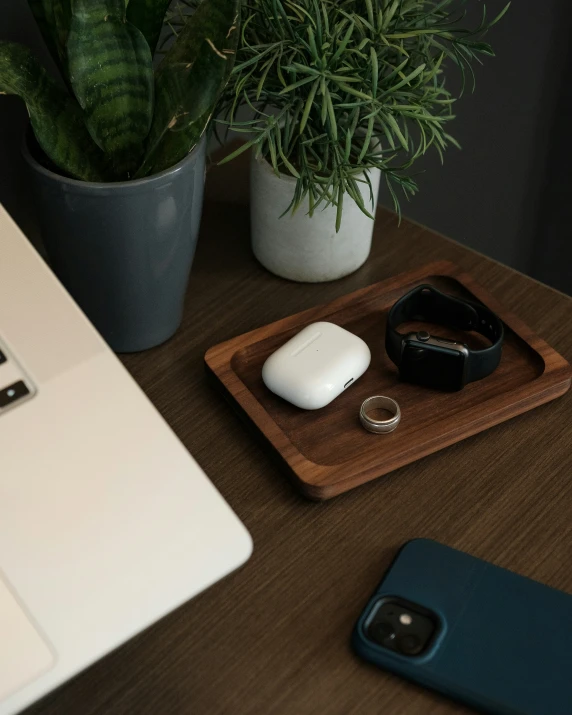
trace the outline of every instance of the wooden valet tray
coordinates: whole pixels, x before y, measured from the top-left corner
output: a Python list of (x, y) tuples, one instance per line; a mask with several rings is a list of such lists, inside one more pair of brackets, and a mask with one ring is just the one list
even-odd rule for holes
[[(205, 355), (207, 370), (241, 414), (262, 437), (299, 488), (307, 497), (320, 500), (335, 496), (561, 396), (570, 388), (572, 370), (565, 359), (504, 308), (466, 273), (450, 262), (437, 262), (357, 291), (332, 302), (294, 315), (212, 347)], [(446, 292), (482, 302), (502, 319), (506, 327), (502, 359), (496, 372), (484, 380), (467, 385), (461, 392), (446, 393), (400, 382), (396, 366), (388, 359), (384, 346), (386, 316), (395, 301), (415, 286), (427, 282)], [(260, 372), (267, 357), (306, 325), (318, 321), (330, 321), (360, 336), (371, 348), (372, 362), (365, 374), (329, 405), (317, 411), (304, 411), (272, 394), (263, 383)], [(358, 416), (360, 405), (366, 397), (379, 394), (393, 397), (401, 407), (402, 421), (394, 433), (383, 435), (370, 434), (361, 427)], [(442, 327), (419, 323), (400, 326), (400, 333), (422, 327), (432, 333), (462, 340), (474, 348), (485, 345), (484, 338), (476, 334), (460, 334)]]

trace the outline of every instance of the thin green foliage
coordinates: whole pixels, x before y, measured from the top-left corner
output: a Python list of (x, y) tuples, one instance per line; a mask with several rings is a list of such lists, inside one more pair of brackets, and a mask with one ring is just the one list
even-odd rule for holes
[[(384, 173), (396, 210), (400, 212), (399, 193), (408, 198), (418, 190), (410, 169), (414, 161), (433, 147), (441, 156), (449, 144), (458, 145), (445, 128), (454, 117), (453, 104), (456, 98), (445, 86), (445, 67), (455, 65), (461, 72), (463, 91), (467, 78), (474, 83), (473, 63), (482, 55), (494, 55), (491, 47), (481, 38), (503, 16), (508, 7), (488, 22), (485, 7), (481, 23), (471, 30), (463, 26), (465, 0), (243, 0), (243, 21), (235, 67), (222, 98), (220, 123), (251, 135), (248, 145), (270, 162), (276, 172), (293, 175), (298, 182), (289, 209), (295, 211), (307, 197), (310, 216), (318, 207), (332, 204), (337, 207), (336, 228), (340, 225), (344, 195), (349, 194), (367, 214), (358, 183), (369, 182), (368, 170), (379, 169)], [(249, 122), (239, 122), (236, 114), (241, 105), (250, 107), (254, 117)], [(224, 160), (228, 161), (242, 151), (238, 150)]]

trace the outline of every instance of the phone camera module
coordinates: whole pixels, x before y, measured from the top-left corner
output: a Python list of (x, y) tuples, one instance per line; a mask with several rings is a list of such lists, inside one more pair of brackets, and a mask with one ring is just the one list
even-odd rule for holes
[(438, 619), (431, 611), (418, 604), (414, 604), (398, 598), (385, 598), (376, 604), (366, 629), (368, 638), (377, 645), (388, 649), (405, 656), (411, 657), (420, 655), (429, 648), (438, 628)]

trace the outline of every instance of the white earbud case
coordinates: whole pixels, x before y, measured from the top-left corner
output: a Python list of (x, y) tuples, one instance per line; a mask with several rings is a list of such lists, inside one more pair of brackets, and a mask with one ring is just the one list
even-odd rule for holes
[(318, 409), (327, 405), (365, 373), (371, 361), (371, 353), (366, 343), (359, 337), (332, 323), (326, 322), (318, 322), (308, 326), (272, 354), (265, 362), (262, 371), (262, 378), (265, 384), (272, 392), (300, 408), (308, 410)]

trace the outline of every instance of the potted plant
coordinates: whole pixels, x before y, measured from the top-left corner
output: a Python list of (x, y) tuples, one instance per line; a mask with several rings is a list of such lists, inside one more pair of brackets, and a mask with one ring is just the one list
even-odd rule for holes
[(64, 80), (63, 84), (50, 76), (26, 47), (8, 42), (0, 42), (0, 93), (19, 95), (27, 105), (31, 127), (23, 151), (34, 176), (44, 242), (54, 270), (109, 343), (116, 351), (136, 351), (156, 345), (170, 337), (179, 325), (200, 222), (205, 166), (205, 130), (233, 65), (238, 34), (239, 0), (205, 0), (192, 16), (186, 16), (184, 26), (154, 72), (153, 57), (170, 0), (29, 0), (33, 13)]
[[(418, 188), (409, 170), (418, 157), (433, 147), (441, 156), (449, 144), (459, 145), (447, 132), (455, 96), (445, 85), (444, 75), (451, 62), (460, 69), (464, 83), (467, 73), (473, 78), (472, 64), (478, 55), (493, 55), (490, 45), (482, 41), (483, 34), (502, 17), (508, 7), (488, 23), (484, 7), (480, 26), (470, 30), (462, 26), (462, 14), (453, 12), (463, 0), (245, 0), (236, 64), (222, 99), (222, 122), (235, 131), (248, 133), (250, 139), (224, 161), (254, 146), (251, 168), (251, 214), (253, 251), (262, 264), (277, 275), (297, 281), (325, 281), (339, 278), (361, 267), (369, 255), (380, 177), (384, 178), (399, 213), (398, 190), (408, 197)], [(241, 121), (236, 111), (247, 106), (251, 117)]]

